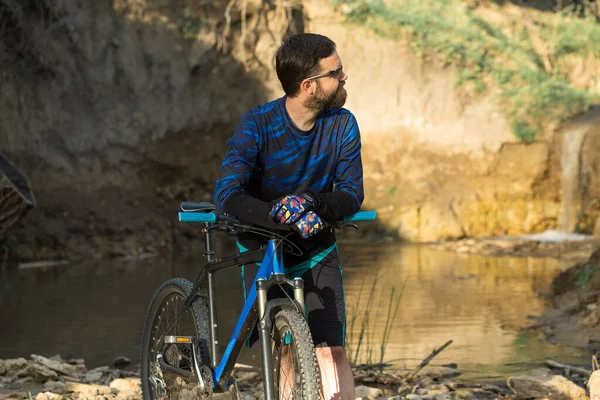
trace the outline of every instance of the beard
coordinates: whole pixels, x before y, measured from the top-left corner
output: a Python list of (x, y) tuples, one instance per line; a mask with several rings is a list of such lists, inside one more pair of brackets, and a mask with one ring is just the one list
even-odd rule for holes
[(340, 83), (336, 91), (331, 93), (328, 95), (324, 92), (319, 82), (317, 80), (317, 91), (315, 97), (307, 101), (305, 105), (309, 110), (317, 112), (339, 108), (343, 107), (345, 103), (347, 96), (347, 92), (344, 87), (344, 83)]

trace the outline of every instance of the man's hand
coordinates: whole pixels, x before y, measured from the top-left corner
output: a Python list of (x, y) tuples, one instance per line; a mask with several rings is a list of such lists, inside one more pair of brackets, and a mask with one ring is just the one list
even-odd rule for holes
[(320, 232), (324, 228), (324, 224), (320, 217), (313, 211), (310, 211), (305, 214), (295, 223), (290, 227), (297, 232), (305, 239)]
[(276, 222), (284, 224), (291, 224), (297, 221), (311, 208), (313, 199), (305, 194), (292, 194), (284, 197), (277, 203), (272, 208), (268, 216)]

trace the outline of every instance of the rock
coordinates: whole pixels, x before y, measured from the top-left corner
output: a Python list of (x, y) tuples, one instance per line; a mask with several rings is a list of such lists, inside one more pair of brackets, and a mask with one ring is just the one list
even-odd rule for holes
[(62, 395), (53, 393), (51, 392), (41, 392), (36, 395), (34, 399), (37, 400), (60, 400), (64, 397)]
[(26, 383), (35, 381), (33, 380), (35, 379), (31, 376), (25, 376), (25, 377), (18, 379), (14, 382), (18, 385), (17, 386), (21, 387)]
[(0, 359), (0, 375), (3, 375), (6, 371), (5, 361)]
[(424, 396), (423, 395), (423, 400), (450, 400), (451, 398), (451, 396), (447, 394), (443, 393), (431, 393), (430, 391), (430, 393)]
[(406, 399), (409, 400), (421, 400), (421, 396), (420, 396), (416, 394), (411, 393), (411, 394), (406, 395)]
[(459, 398), (464, 399), (471, 399), (475, 398), (475, 395), (468, 389), (460, 388), (462, 389), (455, 390), (453, 394)]
[(64, 363), (68, 363), (66, 361), (62, 359), (62, 357), (58, 354), (55, 355), (48, 358), (51, 360), (56, 361), (57, 361), (64, 364)]
[(6, 370), (5, 374), (8, 375), (13, 375), (18, 371), (25, 367), (27, 364), (27, 360), (23, 358), (17, 358), (15, 359), (8, 359), (4, 361), (4, 365)]
[(127, 391), (140, 392), (141, 394), (141, 382), (139, 378), (120, 378), (114, 380), (109, 384), (110, 388), (118, 390), (119, 392), (123, 391)]
[(142, 399), (142, 395), (141, 392), (133, 391), (119, 391), (117, 395), (117, 399), (122, 400), (135, 400)]
[(380, 389), (376, 388), (369, 387), (362, 385), (355, 387), (355, 394), (357, 398), (370, 399), (374, 399), (380, 396), (381, 396), (382, 392)]
[(63, 393), (66, 385), (62, 382), (60, 381), (49, 380), (44, 384), (44, 388), (49, 391), (56, 393)]
[(428, 376), (433, 379), (440, 380), (448, 378), (456, 377), (462, 374), (459, 370), (453, 368), (429, 366), (422, 369), (416, 376), (423, 377)]
[(50, 359), (39, 355), (32, 354), (31, 357), (32, 360), (50, 369), (65, 375), (77, 376), (77, 368), (69, 364), (63, 363), (59, 361)]
[(97, 382), (102, 379), (103, 373), (102, 371), (90, 371), (85, 374), (84, 379), (85, 382), (92, 383)]
[(108, 386), (89, 384), (83, 384), (79, 383), (67, 382), (65, 389), (68, 392), (72, 392), (89, 396), (103, 395), (112, 394), (113, 390)]
[(500, 393), (504, 392), (504, 390), (500, 387), (496, 385), (490, 384), (487, 384), (483, 385), (482, 389), (493, 392)]
[(35, 380), (39, 382), (43, 383), (50, 379), (55, 380), (59, 378), (56, 372), (40, 364), (33, 362), (29, 362), (20, 370), (15, 373), (15, 376), (20, 377), (31, 377)]
[(423, 387), (427, 387), (433, 384), (433, 378), (430, 376), (423, 376), (419, 381), (419, 385)]
[(556, 375), (552, 375), (548, 369), (538, 369), (531, 372), (531, 375), (525, 375), (510, 377), (507, 382), (511, 390), (520, 398), (546, 398), (550, 400), (589, 400), (585, 390), (563, 376)]
[(131, 360), (129, 358), (122, 356), (120, 356), (114, 359), (113, 363), (116, 366), (125, 366), (131, 364)]
[(597, 371), (593, 372), (587, 384), (590, 394), (590, 400), (600, 400), (600, 370), (595, 370)]
[(434, 391), (438, 392), (440, 394), (448, 393), (450, 391), (448, 387), (446, 385), (442, 384), (437, 384), (439, 385), (431, 385), (430, 388), (431, 391), (429, 392), (431, 393)]

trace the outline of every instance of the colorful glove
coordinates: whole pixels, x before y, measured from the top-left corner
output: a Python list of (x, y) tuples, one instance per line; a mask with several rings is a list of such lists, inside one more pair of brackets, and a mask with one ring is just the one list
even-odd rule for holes
[(283, 197), (278, 203), (276, 203), (272, 208), (269, 215), (275, 222), (289, 224), (296, 222), (305, 212), (309, 210), (312, 205), (312, 198), (307, 195), (294, 194)]
[(324, 228), (324, 224), (320, 217), (313, 211), (310, 211), (305, 214), (295, 223), (290, 227), (296, 231), (305, 239), (320, 232)]

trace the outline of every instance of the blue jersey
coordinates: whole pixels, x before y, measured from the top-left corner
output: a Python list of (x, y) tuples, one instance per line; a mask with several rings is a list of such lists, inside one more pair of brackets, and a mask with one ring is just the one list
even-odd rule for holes
[[(318, 116), (312, 129), (308, 131), (302, 131), (295, 126), (287, 112), (284, 97), (259, 106), (244, 115), (232, 138), (228, 142), (228, 149), (223, 161), (215, 192), (215, 203), (218, 211), (230, 213), (250, 222), (274, 229), (283, 227), (269, 220), (268, 214), (272, 206), (283, 196), (295, 193), (309, 193), (315, 199), (314, 210), (325, 221), (338, 220), (359, 210), (364, 197), (360, 133), (355, 117), (347, 109), (336, 109), (324, 111)], [(329, 230), (325, 230), (310, 238), (296, 243), (313, 253), (333, 244), (336, 236)]]

